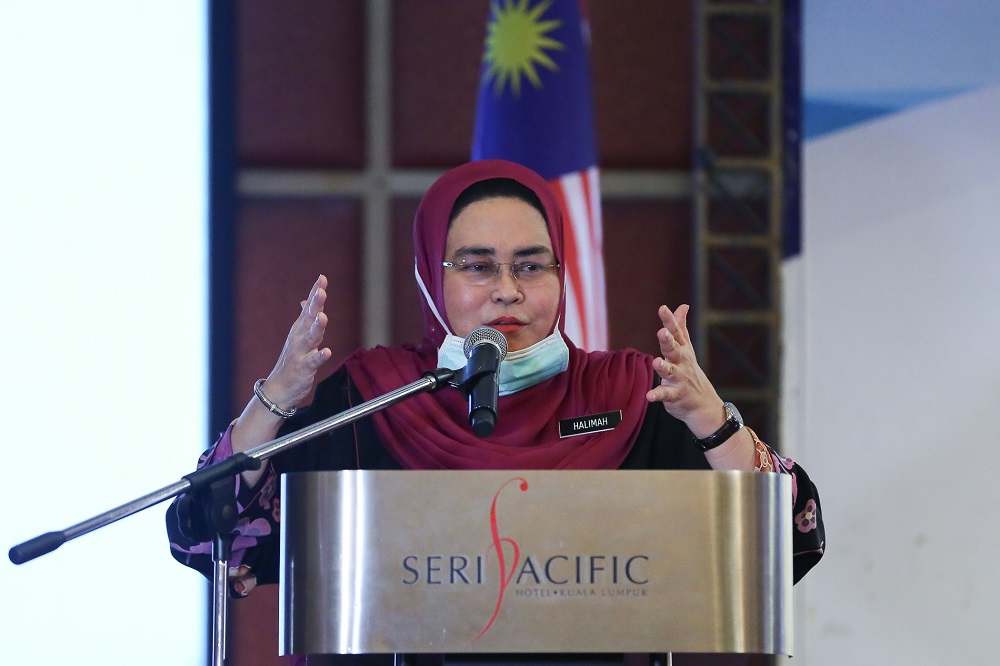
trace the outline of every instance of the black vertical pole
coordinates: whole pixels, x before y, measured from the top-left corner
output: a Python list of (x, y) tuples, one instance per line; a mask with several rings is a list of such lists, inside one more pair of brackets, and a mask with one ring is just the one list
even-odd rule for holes
[(236, 44), (235, 5), (232, 0), (210, 0), (209, 77), (209, 314), (209, 442), (214, 441), (232, 419), (233, 350), (235, 337), (235, 260), (237, 199), (235, 190), (236, 174)]
[[(208, 95), (209, 113), (208, 126), (209, 256), (208, 277), (209, 375), (208, 379), (209, 405), (207, 442), (213, 442), (230, 422), (232, 409), (235, 327), (235, 260), (237, 199), (235, 189), (237, 163), (236, 150), (236, 12), (234, 0), (208, 0)], [(211, 587), (206, 596), (207, 615), (206, 634), (212, 638), (214, 628)], [(212, 664), (213, 640), (206, 641), (205, 664)]]
[(783, 0), (782, 51), (782, 86), (784, 142), (783, 151), (783, 175), (784, 192), (782, 230), (782, 250), (784, 259), (796, 256), (801, 252), (802, 237), (801, 232), (801, 202), (802, 162), (801, 153), (803, 128), (802, 111), (803, 107), (802, 88), (802, 0)]

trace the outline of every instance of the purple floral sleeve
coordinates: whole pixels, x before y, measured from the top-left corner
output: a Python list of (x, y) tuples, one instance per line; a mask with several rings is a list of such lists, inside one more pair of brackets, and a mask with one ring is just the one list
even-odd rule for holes
[[(245, 597), (256, 584), (253, 562), (247, 562), (247, 555), (264, 541), (272, 541), (277, 537), (280, 513), (280, 499), (277, 492), (277, 476), (271, 462), (266, 462), (265, 474), (255, 486), (249, 488), (238, 475), (236, 485), (238, 517), (229, 565), (230, 569), (230, 584), (234, 594)], [(178, 561), (211, 577), (213, 568), (212, 557), (212, 543), (197, 541), (189, 538), (181, 532), (177, 515), (177, 499), (167, 511), (167, 528), (172, 556)], [(214, 445), (202, 454), (197, 465), (198, 469), (211, 465), (232, 455), (231, 425)]]

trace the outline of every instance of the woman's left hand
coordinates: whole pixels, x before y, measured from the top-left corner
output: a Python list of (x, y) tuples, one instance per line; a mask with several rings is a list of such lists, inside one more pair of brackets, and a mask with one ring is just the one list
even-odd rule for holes
[(723, 402), (697, 361), (687, 326), (687, 317), (689, 305), (680, 305), (674, 313), (664, 305), (657, 310), (663, 326), (658, 332), (657, 336), (662, 356), (653, 360), (653, 369), (661, 379), (660, 385), (647, 393), (647, 400), (651, 402), (662, 402), (667, 412), (684, 422), (696, 437), (705, 438), (721, 427), (725, 420), (725, 410)]

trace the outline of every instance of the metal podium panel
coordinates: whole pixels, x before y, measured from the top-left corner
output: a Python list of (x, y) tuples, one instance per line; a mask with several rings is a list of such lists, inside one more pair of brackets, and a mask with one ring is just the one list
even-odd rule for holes
[(771, 473), (696, 471), (346, 471), (291, 474), (282, 477), (279, 646), (281, 654), (572, 652), (702, 652), (791, 654), (791, 478)]

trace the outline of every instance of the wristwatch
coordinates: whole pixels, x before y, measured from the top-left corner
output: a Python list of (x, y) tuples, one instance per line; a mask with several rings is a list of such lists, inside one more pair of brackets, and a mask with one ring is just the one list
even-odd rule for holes
[(704, 451), (710, 450), (717, 447), (727, 441), (730, 437), (741, 429), (744, 425), (742, 417), (733, 403), (725, 401), (724, 405), (726, 412), (726, 421), (719, 429), (710, 435), (702, 439), (695, 440)]

